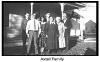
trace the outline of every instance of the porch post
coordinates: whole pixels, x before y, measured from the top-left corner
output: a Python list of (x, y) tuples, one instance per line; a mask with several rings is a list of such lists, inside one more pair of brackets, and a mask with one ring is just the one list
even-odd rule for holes
[(31, 18), (32, 20), (33, 8), (33, 4), (35, 3), (31, 3)]
[(63, 15), (64, 7), (64, 3), (60, 3), (61, 9), (62, 18), (63, 20)]

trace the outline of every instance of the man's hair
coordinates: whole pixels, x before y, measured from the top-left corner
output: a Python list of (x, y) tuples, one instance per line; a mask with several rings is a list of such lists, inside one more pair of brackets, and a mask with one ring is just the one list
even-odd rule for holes
[(51, 13), (46, 13), (45, 16), (46, 18), (47, 14), (49, 14), (51, 15)]

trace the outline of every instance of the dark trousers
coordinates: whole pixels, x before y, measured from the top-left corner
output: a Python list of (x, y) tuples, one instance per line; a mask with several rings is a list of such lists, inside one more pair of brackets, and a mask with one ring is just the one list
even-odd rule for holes
[(23, 53), (26, 54), (26, 48), (27, 50), (26, 45), (27, 36), (25, 30), (22, 30), (22, 35), (23, 47)]
[(29, 30), (29, 35), (27, 48), (27, 53), (29, 53), (31, 47), (32, 39), (34, 39), (34, 44), (35, 50), (35, 54), (38, 54), (38, 48), (37, 44), (38, 36), (38, 31)]
[(68, 51), (69, 50), (69, 46), (70, 34), (70, 29), (66, 29), (65, 32), (65, 38), (66, 50)]
[(66, 49), (68, 52), (69, 46), (69, 36), (65, 36), (65, 39)]

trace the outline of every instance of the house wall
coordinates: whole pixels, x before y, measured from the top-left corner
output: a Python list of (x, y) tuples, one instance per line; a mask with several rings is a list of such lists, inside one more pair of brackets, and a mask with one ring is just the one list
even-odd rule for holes
[(88, 21), (85, 25), (85, 33), (96, 33), (96, 23), (90, 20), (91, 21)]

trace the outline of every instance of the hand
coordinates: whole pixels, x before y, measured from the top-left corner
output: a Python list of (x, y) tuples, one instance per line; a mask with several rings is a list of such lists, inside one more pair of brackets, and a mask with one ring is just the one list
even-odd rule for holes
[(29, 37), (29, 34), (27, 34), (27, 37)]
[(38, 38), (40, 35), (41, 34), (38, 34)]
[(67, 29), (67, 27), (64, 28)]
[(48, 35), (45, 36), (48, 38)]

